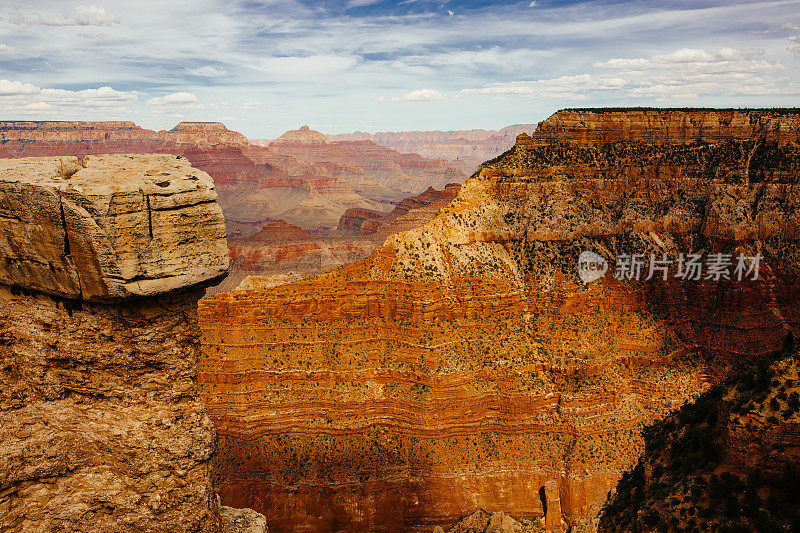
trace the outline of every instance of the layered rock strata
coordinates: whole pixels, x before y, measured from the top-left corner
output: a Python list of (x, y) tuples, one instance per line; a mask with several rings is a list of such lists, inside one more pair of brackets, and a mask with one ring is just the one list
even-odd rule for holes
[(379, 145), (404, 153), (415, 153), (427, 158), (437, 158), (449, 160), (464, 172), (471, 174), (479, 164), (504, 152), (513, 146), (516, 136), (522, 133), (530, 133), (536, 128), (536, 124), (521, 124), (510, 126), (497, 130), (416, 131), (398, 132), (383, 132), (372, 134), (357, 132), (326, 136), (330, 141), (371, 141)]
[(278, 220), (267, 223), (256, 233), (247, 237), (229, 236), (229, 250), (232, 263), (228, 277), (221, 284), (209, 290), (210, 294), (241, 288), (266, 287), (306, 278), (361, 259), (379, 247), (388, 235), (424, 224), (456, 196), (461, 185), (451, 184), (440, 191), (430, 188), (421, 194), (404, 199), (389, 213), (359, 208), (348, 209), (340, 219), (336, 231), (326, 236), (313, 235), (294, 225)]
[[(800, 329), (798, 228), (800, 224), (798, 114), (778, 111), (576, 110), (557, 113), (465, 184), (454, 201), (423, 227), (394, 235), (369, 258), (318, 277), (275, 288), (221, 294), (200, 303), (203, 349), (200, 382), (210, 412), (220, 430), (221, 452), (217, 465), (223, 502), (263, 511), (274, 531), (430, 531), (436, 526), (447, 529), (473, 510), (500, 511), (556, 529), (565, 526), (593, 529), (600, 508), (624, 471), (634, 464), (643, 451), (642, 427), (664, 417), (743, 364), (774, 349), (786, 332)], [(690, 254), (760, 257), (760, 277), (679, 279), (673, 262), (666, 275), (614, 278), (615, 265), (634, 255), (676, 258)], [(610, 263), (610, 273), (586, 285), (578, 276), (578, 257), (591, 250)]]
[(196, 305), (204, 286), (224, 274), (228, 264), (224, 223), (210, 176), (174, 156), (155, 155), (97, 156), (81, 162), (50, 157), (0, 161), (0, 249), (3, 255), (0, 291), (0, 531), (173, 531), (216, 532), (221, 528), (219, 509), (212, 483), (210, 461), (217, 440), (196, 388), (198, 340)]
[(604, 532), (705, 531), (796, 531), (800, 526), (800, 404), (800, 354), (787, 350), (775, 357), (767, 357), (705, 394), (670, 417), (645, 430), (645, 454), (633, 468), (622, 477), (613, 497), (603, 509), (600, 530)]

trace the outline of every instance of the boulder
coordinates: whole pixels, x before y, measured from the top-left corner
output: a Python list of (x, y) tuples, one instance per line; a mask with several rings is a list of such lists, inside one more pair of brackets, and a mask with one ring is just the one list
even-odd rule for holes
[(212, 180), (207, 174), (192, 167), (188, 160), (171, 155), (137, 154), (58, 158), (53, 157), (0, 160), (0, 283), (73, 299), (101, 302), (168, 293), (180, 289), (209, 284), (226, 274), (228, 263), (224, 221)]

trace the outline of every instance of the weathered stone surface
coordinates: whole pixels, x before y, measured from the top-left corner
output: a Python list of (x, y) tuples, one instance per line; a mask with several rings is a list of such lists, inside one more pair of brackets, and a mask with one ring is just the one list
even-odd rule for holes
[(221, 513), (223, 528), (223, 533), (267, 533), (266, 518), (261, 514), (249, 508), (238, 509), (225, 506), (221, 506)]
[(212, 483), (210, 459), (217, 443), (214, 429), (196, 389), (197, 334), (196, 305), (200, 290), (109, 305), (84, 302), (78, 307), (66, 300), (63, 305), (43, 294), (18, 295), (0, 286), (0, 530), (19, 532), (216, 532), (219, 528), (219, 511)]
[(0, 282), (64, 297), (89, 301), (105, 301), (140, 296), (152, 296), (213, 281), (223, 276), (228, 267), (224, 221), (212, 180), (206, 173), (193, 168), (186, 159), (172, 155), (106, 155), (85, 157), (81, 166), (76, 158), (0, 159)]
[(225, 274), (227, 263), (224, 222), (209, 175), (192, 168), (185, 159), (162, 155), (91, 156), (88, 160), (48, 158), (0, 160), (0, 514), (0, 530), (20, 532), (218, 532), (221, 527), (218, 502), (212, 482), (210, 460), (216, 445), (216, 432), (197, 391), (198, 330), (196, 308), (203, 284)]

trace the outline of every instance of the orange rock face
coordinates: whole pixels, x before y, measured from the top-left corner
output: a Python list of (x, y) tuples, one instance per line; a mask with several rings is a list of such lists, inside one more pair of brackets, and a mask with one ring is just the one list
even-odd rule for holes
[[(199, 381), (221, 439), (217, 468), (223, 503), (262, 511), (274, 531), (431, 531), (436, 524), (446, 528), (477, 509), (561, 524), (545, 507), (558, 496), (561, 517), (569, 525), (593, 528), (598, 512), (623, 471), (635, 463), (642, 451), (641, 428), (674, 410), (729, 373), (737, 364), (774, 348), (786, 332), (800, 330), (800, 255), (796, 241), (800, 224), (798, 115), (773, 111), (608, 111), (559, 112), (463, 186), (457, 197), (425, 226), (391, 236), (371, 257), (318, 277), (274, 288), (219, 294), (200, 303), (203, 352)], [(627, 253), (676, 257), (681, 253), (762, 255), (758, 280), (675, 280), (674, 264), (667, 279), (617, 280), (611, 274)], [(725, 124), (750, 124), (738, 130), (665, 141), (661, 133), (671, 124)], [(578, 256), (588, 249), (611, 263), (609, 275), (586, 285), (578, 278)]]

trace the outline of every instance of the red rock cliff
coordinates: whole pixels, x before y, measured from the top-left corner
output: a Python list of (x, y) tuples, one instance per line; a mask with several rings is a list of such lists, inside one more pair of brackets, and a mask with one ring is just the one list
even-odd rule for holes
[[(559, 112), (463, 186), (457, 198), (426, 226), (392, 236), (372, 257), (316, 278), (268, 290), (221, 294), (200, 303), (203, 351), (200, 383), (223, 442), (217, 467), (224, 501), (263, 511), (276, 531), (428, 531), (436, 525), (448, 526), (478, 508), (544, 521), (544, 486), (550, 482), (547, 500), (557, 497), (565, 521), (591, 528), (609, 492), (642, 452), (641, 428), (691, 399), (740, 363), (774, 348), (785, 332), (800, 327), (798, 228), (800, 224), (798, 114), (775, 111), (653, 111)], [(625, 254), (762, 254), (761, 277), (755, 281), (680, 281), (676, 280), (618, 281), (610, 275), (585, 286), (577, 277), (578, 255), (590, 249), (613, 263)], [(561, 522), (548, 513), (550, 527)]]

